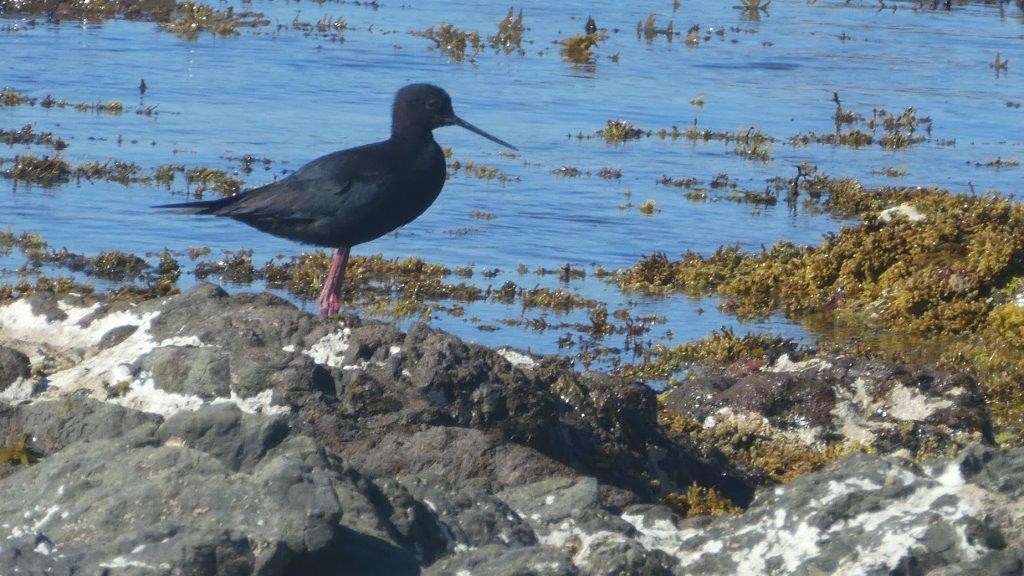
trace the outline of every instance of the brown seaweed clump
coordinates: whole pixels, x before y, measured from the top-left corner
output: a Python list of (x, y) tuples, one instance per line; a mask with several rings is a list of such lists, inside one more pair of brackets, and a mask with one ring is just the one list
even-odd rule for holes
[[(836, 337), (857, 342), (857, 353), (937, 363), (941, 366), (964, 370), (979, 379), (997, 423), (1024, 431), (1024, 391), (1018, 384), (1024, 380), (1024, 305), (1024, 234), (1024, 204), (996, 195), (964, 197), (936, 188), (893, 187), (865, 189), (854, 180), (816, 176), (801, 183), (802, 189), (823, 198), (822, 207), (839, 217), (858, 217), (861, 222), (826, 236), (818, 247), (802, 247), (783, 241), (756, 253), (746, 253), (735, 247), (724, 247), (707, 257), (691, 252), (674, 261), (661, 254), (650, 255), (616, 277), (624, 290), (719, 295), (722, 308), (744, 318), (764, 317), (778, 310), (811, 326), (843, 326)], [(1013, 438), (1024, 440), (1017, 431)]]
[(609, 143), (621, 143), (630, 140), (638, 139), (650, 135), (643, 130), (637, 128), (632, 124), (623, 120), (608, 120), (605, 128), (597, 131), (596, 135), (604, 139)]
[(14, 463), (18, 463), (23, 466), (28, 466), (30, 462), (34, 459), (33, 455), (27, 445), (28, 434), (21, 433), (19, 434), (11, 434), (8, 438), (6, 445), (0, 448), (0, 464), (9, 462)]
[(185, 172), (186, 182), (190, 189), (190, 194), (200, 200), (206, 191), (212, 191), (222, 196), (228, 196), (238, 193), (244, 183), (239, 179), (229, 175), (223, 170), (202, 167), (198, 167)]
[[(1, 176), (28, 184), (41, 184), (44, 188), (68, 182), (71, 175), (71, 168), (67, 161), (58, 155), (52, 157), (48, 156), (38, 157), (31, 155), (18, 155), (13, 160), (13, 165), (5, 170), (0, 171)], [(0, 168), (4, 161), (0, 160)]]
[(41, 145), (49, 147), (59, 151), (68, 147), (68, 143), (50, 132), (37, 133), (33, 128), (31, 124), (27, 124), (18, 130), (9, 130), (0, 129), (0, 142), (9, 146), (18, 145)]
[(601, 41), (605, 39), (607, 33), (602, 30), (594, 30), (596, 31), (579, 34), (561, 40), (561, 55), (564, 60), (573, 64), (580, 65), (590, 64), (591, 65), (595, 63), (595, 57), (592, 50)]
[(219, 11), (208, 5), (199, 3), (185, 2), (177, 6), (173, 18), (168, 20), (161, 24), (161, 28), (179, 35), (188, 40), (194, 40), (203, 32), (209, 32), (221, 36), (232, 36), (238, 34), (238, 29), (243, 23), (230, 6), (224, 11)]
[(482, 49), (482, 45), (479, 33), (475, 32), (468, 32), (460, 29), (451, 24), (442, 22), (438, 27), (431, 27), (424, 30), (411, 32), (412, 35), (422, 37), (434, 42), (435, 48), (441, 51), (454, 62), (473, 61)]
[(491, 46), (502, 51), (506, 54), (516, 53), (523, 54), (524, 51), (521, 45), (525, 28), (523, 22), (523, 9), (519, 10), (518, 15), (515, 15), (513, 9), (509, 8), (507, 15), (499, 22), (498, 30), (497, 34), (489, 38)]

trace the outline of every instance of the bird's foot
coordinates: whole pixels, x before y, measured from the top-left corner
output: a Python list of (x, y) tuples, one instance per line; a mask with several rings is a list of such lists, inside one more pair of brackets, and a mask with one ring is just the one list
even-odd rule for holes
[(336, 315), (340, 309), (340, 300), (337, 294), (330, 293), (321, 297), (319, 301), (321, 315), (328, 317)]

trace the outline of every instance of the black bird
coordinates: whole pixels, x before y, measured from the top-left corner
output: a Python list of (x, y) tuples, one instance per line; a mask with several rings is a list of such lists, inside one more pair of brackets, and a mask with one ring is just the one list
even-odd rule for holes
[(384, 141), (335, 152), (311, 161), (280, 181), (221, 199), (165, 205), (156, 207), (183, 210), (189, 213), (229, 217), (276, 236), (304, 243), (337, 249), (325, 278), (319, 300), (320, 310), (323, 315), (334, 315), (340, 309), (340, 294), (351, 247), (380, 237), (410, 222), (426, 211), (440, 193), (446, 178), (446, 166), (442, 150), (433, 138), (432, 129), (453, 125), (465, 128), (510, 149), (516, 148), (461, 119), (454, 113), (449, 95), (441, 88), (428, 84), (412, 84), (398, 90), (393, 104), (391, 137)]

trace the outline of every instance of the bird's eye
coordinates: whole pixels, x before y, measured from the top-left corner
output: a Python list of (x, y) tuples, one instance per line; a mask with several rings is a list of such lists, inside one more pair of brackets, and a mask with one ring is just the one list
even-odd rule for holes
[(439, 109), (440, 105), (439, 100), (435, 99), (428, 99), (425, 104), (427, 109), (433, 111)]

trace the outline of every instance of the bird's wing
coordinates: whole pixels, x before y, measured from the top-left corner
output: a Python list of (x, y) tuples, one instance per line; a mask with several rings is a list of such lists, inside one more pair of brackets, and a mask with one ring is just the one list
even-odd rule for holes
[(374, 154), (373, 144), (326, 155), (309, 163), (282, 180), (244, 193), (237, 201), (217, 209), (215, 214), (232, 217), (263, 229), (293, 228), (297, 226), (309, 226), (341, 212), (356, 210), (361, 204), (372, 200), (372, 194), (365, 193), (374, 188), (385, 188), (391, 184), (392, 172), (383, 164), (380, 154)]

